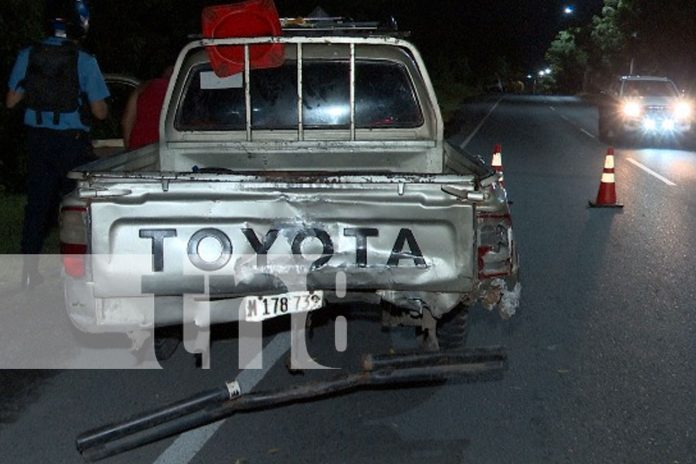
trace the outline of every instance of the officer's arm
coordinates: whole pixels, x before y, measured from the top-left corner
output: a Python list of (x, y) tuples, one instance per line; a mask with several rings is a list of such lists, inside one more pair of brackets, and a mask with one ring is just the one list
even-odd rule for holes
[(24, 92), (21, 92), (13, 90), (8, 90), (6, 97), (6, 106), (9, 110), (13, 108), (24, 98)]
[(92, 115), (98, 120), (103, 120), (107, 118), (108, 114), (108, 107), (106, 100), (110, 95), (109, 91), (96, 60), (93, 56), (81, 53), (80, 57), (84, 59), (78, 60), (78, 71), (80, 72), (82, 89), (87, 95)]
[(29, 51), (26, 49), (20, 52), (16, 60), (10, 75), (7, 88), (6, 100), (5, 104), (8, 109), (14, 108), (24, 97), (24, 89), (21, 85), (26, 76), (26, 72), (28, 64)]
[(97, 100), (90, 102), (91, 111), (94, 117), (99, 120), (103, 120), (107, 118), (108, 114), (108, 106), (105, 100)]

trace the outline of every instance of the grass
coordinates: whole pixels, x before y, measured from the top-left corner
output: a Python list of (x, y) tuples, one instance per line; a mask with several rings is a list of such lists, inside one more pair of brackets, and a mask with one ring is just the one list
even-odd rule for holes
[[(0, 211), (4, 220), (0, 224), (0, 254), (20, 254), (21, 233), (24, 213), (25, 195), (15, 194), (0, 193)], [(55, 254), (59, 253), (59, 240), (57, 227), (53, 225), (44, 243), (43, 254)]]
[(436, 92), (445, 125), (453, 119), (456, 113), (461, 107), (463, 100), (480, 93), (477, 89), (462, 83), (457, 83), (449, 82), (449, 83), (436, 85)]

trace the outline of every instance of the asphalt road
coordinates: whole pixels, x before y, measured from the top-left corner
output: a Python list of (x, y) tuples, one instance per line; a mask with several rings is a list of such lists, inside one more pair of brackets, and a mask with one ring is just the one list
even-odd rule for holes
[[(361, 392), (259, 412), (236, 415), (219, 423), (112, 458), (105, 463), (400, 463), (566, 463), (696, 463), (696, 273), (696, 256), (691, 245), (696, 223), (696, 153), (688, 143), (616, 146), (616, 188), (624, 209), (587, 209), (587, 202), (596, 196), (608, 144), (597, 139), (596, 109), (577, 98), (510, 96), (470, 101), (465, 105), (450, 133), (451, 141), (489, 161), (493, 144), (501, 143), (505, 176), (522, 264), (522, 310), (508, 322), (478, 307), (474, 309), (469, 341), (470, 346), (503, 345), (508, 349), (509, 369), (501, 379), (478, 383), (452, 382), (443, 385)], [(285, 367), (288, 339), (281, 320), (265, 336), (264, 369), (238, 372), (236, 340), (225, 337), (236, 327), (225, 327), (217, 332), (210, 371), (197, 369), (191, 356), (180, 349), (162, 371), (80, 370), (0, 373), (0, 463), (81, 462), (73, 441), (80, 432), (214, 386), (238, 376), (243, 387), (264, 390), (332, 375), (324, 371), (292, 376)], [(347, 353), (325, 349), (333, 344), (333, 325), (325, 320), (314, 332), (309, 349), (323, 364), (347, 368), (356, 365), (361, 354), (411, 346), (411, 333), (402, 329), (384, 334), (373, 321), (351, 319)], [(23, 298), (0, 287), (4, 300), (16, 302), (7, 311), (17, 311)], [(49, 321), (61, 310), (46, 308)]]

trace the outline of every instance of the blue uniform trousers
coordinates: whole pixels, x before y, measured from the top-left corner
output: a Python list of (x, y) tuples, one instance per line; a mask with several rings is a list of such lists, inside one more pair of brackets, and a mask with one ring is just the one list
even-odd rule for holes
[(21, 248), (21, 254), (37, 254), (41, 253), (48, 226), (53, 224), (58, 214), (57, 208), (61, 197), (71, 191), (76, 184), (66, 178), (67, 173), (74, 168), (90, 160), (92, 156), (92, 147), (88, 133), (80, 130), (57, 130), (27, 127), (27, 203), (25, 209)]

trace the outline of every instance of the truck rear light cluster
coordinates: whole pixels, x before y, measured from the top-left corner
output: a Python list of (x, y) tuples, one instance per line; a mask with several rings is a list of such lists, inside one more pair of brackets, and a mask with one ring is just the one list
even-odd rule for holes
[(513, 270), (514, 244), (512, 232), (512, 222), (509, 214), (489, 214), (484, 213), (477, 215), (479, 236), (478, 242), (478, 260), (479, 278), (480, 280), (506, 276), (511, 274)]
[(61, 209), (60, 218), (61, 225), (60, 230), (60, 250), (62, 257), (64, 270), (69, 275), (73, 277), (81, 277), (85, 275), (85, 255), (87, 251), (86, 221), (87, 213), (86, 207), (72, 206), (66, 206)]

